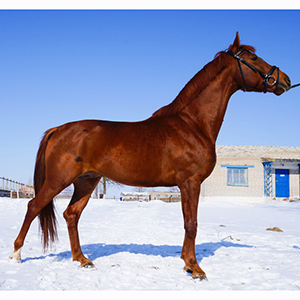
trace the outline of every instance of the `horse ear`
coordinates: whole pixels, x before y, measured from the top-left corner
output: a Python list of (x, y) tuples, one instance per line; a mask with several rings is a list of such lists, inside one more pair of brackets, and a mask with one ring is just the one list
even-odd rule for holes
[(236, 32), (236, 37), (234, 41), (233, 46), (235, 46), (237, 48), (241, 47), (240, 46), (240, 41), (239, 34), (240, 33)]
[(240, 41), (239, 34), (240, 33), (236, 32), (236, 36), (234, 41), (232, 45), (230, 45), (229, 50), (233, 51), (234, 52), (239, 49), (240, 45)]

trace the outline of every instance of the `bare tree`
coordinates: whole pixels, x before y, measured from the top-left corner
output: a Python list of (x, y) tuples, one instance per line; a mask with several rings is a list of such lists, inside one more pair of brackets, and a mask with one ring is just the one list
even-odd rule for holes
[(172, 186), (174, 187), (170, 187), (169, 190), (171, 192), (180, 192), (180, 188), (179, 190), (178, 186)]
[(100, 195), (103, 195), (104, 199), (107, 192), (107, 188), (110, 186), (118, 187), (122, 187), (123, 185), (114, 181), (111, 180), (105, 177), (102, 177), (99, 182), (95, 190), (96, 197), (100, 198)]
[(133, 190), (135, 192), (142, 193), (147, 191), (147, 188), (143, 187), (134, 187)]

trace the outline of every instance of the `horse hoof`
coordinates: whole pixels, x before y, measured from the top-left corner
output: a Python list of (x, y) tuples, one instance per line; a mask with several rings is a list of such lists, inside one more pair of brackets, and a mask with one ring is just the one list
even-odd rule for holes
[(18, 250), (12, 253), (9, 257), (10, 259), (15, 260), (20, 263), (21, 261), (21, 249)]
[(95, 269), (95, 265), (91, 262), (87, 262), (89, 263), (82, 264), (81, 267), (84, 268), (91, 269)]
[(195, 274), (193, 275), (192, 273), (192, 278), (195, 279), (199, 279), (201, 281), (206, 280), (204, 281), (208, 281), (207, 276), (204, 274)]

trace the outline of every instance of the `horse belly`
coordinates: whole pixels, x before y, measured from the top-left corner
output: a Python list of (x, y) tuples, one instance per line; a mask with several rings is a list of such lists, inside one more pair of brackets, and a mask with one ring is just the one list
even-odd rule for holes
[(163, 162), (161, 158), (157, 157), (144, 155), (137, 153), (128, 153), (126, 156), (125, 152), (122, 156), (115, 156), (115, 159), (112, 159), (108, 162), (102, 165), (100, 173), (114, 181), (122, 183), (127, 185), (138, 186), (145, 186), (149, 187), (160, 186), (171, 186), (176, 185), (175, 180), (175, 173), (172, 169), (163, 167), (166, 165), (166, 161)]
[(167, 156), (161, 147), (153, 147), (147, 143), (139, 143), (136, 141), (132, 143), (119, 143), (106, 149), (101, 157), (97, 168), (100, 174), (112, 180), (123, 184), (135, 186), (146, 186), (150, 187), (157, 186), (171, 186), (176, 185), (175, 180), (175, 173)]

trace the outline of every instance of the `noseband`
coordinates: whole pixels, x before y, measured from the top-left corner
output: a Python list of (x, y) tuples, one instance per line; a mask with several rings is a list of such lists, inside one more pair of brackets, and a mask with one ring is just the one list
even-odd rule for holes
[[(244, 89), (245, 93), (247, 90), (247, 88), (243, 73), (240, 62), (241, 62), (247, 66), (252, 70), (260, 75), (263, 79), (263, 83), (265, 87), (264, 92), (265, 93), (267, 92), (267, 88), (275, 85), (275, 89), (274, 92), (275, 92), (278, 86), (279, 82), (279, 68), (275, 66), (272, 66), (272, 67), (268, 73), (269, 74), (266, 74), (259, 70), (239, 56), (242, 52), (246, 51), (249, 52), (248, 50), (244, 49), (242, 49), (236, 54), (229, 50), (225, 51), (237, 60), (240, 71), (242, 77)], [(277, 68), (277, 80), (276, 78), (273, 74), (273, 73)], [(271, 78), (273, 82), (269, 82)]]

